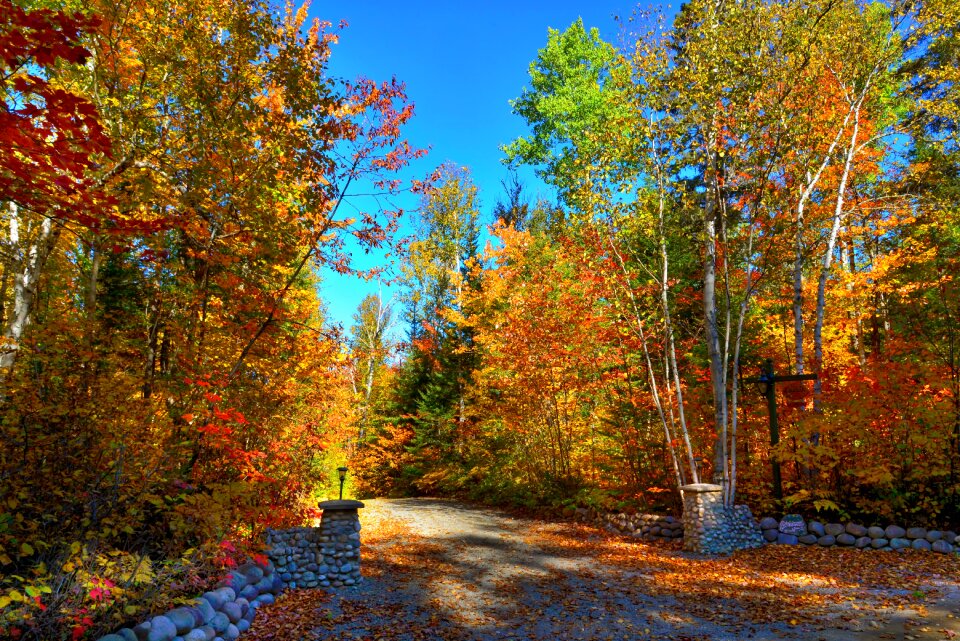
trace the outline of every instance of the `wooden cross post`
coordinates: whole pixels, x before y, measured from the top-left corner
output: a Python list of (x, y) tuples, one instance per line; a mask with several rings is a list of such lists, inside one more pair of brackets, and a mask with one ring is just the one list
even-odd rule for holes
[[(747, 383), (765, 383), (764, 394), (767, 400), (771, 448), (775, 448), (778, 444), (780, 439), (778, 423), (776, 396), (776, 383), (781, 382), (813, 380), (817, 379), (817, 374), (804, 374), (777, 376), (774, 371), (773, 360), (767, 358), (762, 372), (759, 377), (744, 379)], [(782, 480), (780, 465), (775, 456), (771, 454), (771, 463), (773, 475), (773, 492), (778, 505), (782, 502), (783, 496)]]

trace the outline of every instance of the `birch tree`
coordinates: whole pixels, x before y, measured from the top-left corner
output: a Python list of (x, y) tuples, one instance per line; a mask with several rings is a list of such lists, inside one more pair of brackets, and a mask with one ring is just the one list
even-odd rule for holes
[(358, 444), (362, 445), (366, 436), (377, 378), (382, 371), (392, 350), (389, 333), (394, 323), (392, 301), (384, 301), (381, 294), (368, 294), (361, 302), (357, 311), (354, 315), (354, 324), (351, 330), (351, 344), (353, 367), (353, 381), (354, 391), (360, 398), (360, 422), (357, 438)]
[[(673, 125), (659, 83), (665, 82), (670, 58), (656, 28), (636, 42), (632, 51), (618, 52), (579, 20), (563, 32), (550, 30), (547, 44), (531, 67), (531, 87), (514, 104), (514, 111), (528, 121), (533, 133), (503, 148), (510, 162), (537, 165), (538, 173), (561, 190), (562, 203), (570, 209), (569, 227), (582, 226), (587, 236), (599, 227), (605, 237), (604, 244), (618, 273), (610, 277), (611, 298), (621, 301), (629, 321), (629, 329), (641, 346), (647, 386), (670, 455), (678, 487), (700, 479), (686, 417), (681, 366), (676, 354), (675, 331), (672, 319), (671, 254), (686, 249), (671, 246), (678, 193), (673, 182), (674, 163), (664, 141)], [(637, 280), (651, 278), (659, 284), (655, 312), (640, 292)], [(632, 250), (630, 238), (653, 242), (654, 252), (649, 254)]]

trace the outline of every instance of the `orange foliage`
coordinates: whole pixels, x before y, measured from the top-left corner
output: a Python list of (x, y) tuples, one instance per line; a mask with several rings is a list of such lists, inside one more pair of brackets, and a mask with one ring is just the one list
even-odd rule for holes
[[(399, 212), (369, 211), (353, 221), (338, 210), (354, 180), (390, 182), (395, 171), (422, 153), (400, 139), (400, 129), (413, 113), (400, 83), (332, 79), (326, 69), (333, 38), (320, 23), (308, 30), (303, 10), (197, 0), (157, 3), (130, 0), (87, 4), (98, 19), (22, 10), (2, 1), (3, 13), (20, 21), (0, 27), (0, 49), (5, 67), (32, 57), (41, 75), (6, 77), (22, 93), (44, 98), (0, 115), (0, 131), (18, 127), (21, 154), (6, 155), (0, 177), (3, 199), (19, 207), (20, 235), (3, 239), (23, 256), (42, 256), (29, 264), (4, 255), (2, 293), (5, 324), (22, 309), (26, 331), (6, 341), (17, 348), (0, 373), (0, 477), (6, 479), (0, 491), (0, 599), (30, 587), (30, 597), (56, 582), (74, 586), (81, 568), (116, 583), (96, 561), (99, 551), (196, 561), (195, 548), (205, 564), (225, 560), (223, 544), (243, 556), (265, 528), (304, 521), (310, 514), (324, 449), (352, 429), (355, 408), (343, 341), (326, 323), (312, 270), (317, 264), (352, 271), (343, 243), (349, 233), (366, 246), (390, 243)], [(17, 617), (23, 638), (56, 638), (68, 617), (86, 607), (84, 592), (70, 588), (56, 604), (8, 600), (17, 611), (0, 622), (0, 636)], [(112, 598), (101, 598), (80, 631), (111, 628), (131, 616)], [(27, 269), (37, 276), (36, 302), (29, 308), (8, 286), (11, 275)], [(57, 227), (39, 247), (36, 233), (50, 211)], [(143, 587), (122, 594), (134, 600)]]

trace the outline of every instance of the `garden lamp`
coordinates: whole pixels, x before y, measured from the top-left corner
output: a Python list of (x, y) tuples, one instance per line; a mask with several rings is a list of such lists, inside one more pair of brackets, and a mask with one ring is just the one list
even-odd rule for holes
[(343, 466), (337, 468), (340, 486), (340, 493), (339, 497), (341, 501), (343, 498), (343, 488), (347, 474), (348, 468)]

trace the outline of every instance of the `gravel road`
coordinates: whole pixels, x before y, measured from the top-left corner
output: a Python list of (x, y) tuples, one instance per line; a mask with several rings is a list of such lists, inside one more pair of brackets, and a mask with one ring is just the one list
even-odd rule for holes
[[(837, 593), (842, 590), (807, 578), (785, 574), (783, 589), (801, 599), (831, 596), (811, 621), (780, 620), (778, 611), (764, 621), (737, 615), (763, 599), (763, 589), (748, 602), (740, 602), (736, 586), (729, 590), (730, 597), (698, 601), (684, 592), (660, 589), (661, 582), (669, 582), (671, 567), (697, 568), (697, 560), (677, 550), (620, 540), (646, 559), (641, 563), (619, 563), (600, 552), (609, 534), (572, 524), (547, 524), (446, 500), (422, 499), (367, 501), (364, 517), (363, 584), (341, 592), (323, 605), (327, 610), (314, 639), (424, 640), (428, 639), (576, 641), (636, 639), (711, 640), (715, 641), (803, 639), (834, 641), (862, 641), (868, 639), (949, 639), (960, 630), (956, 617), (960, 599), (960, 585), (950, 577), (931, 587), (931, 600), (918, 610), (883, 607), (890, 593), (857, 585), (850, 597)], [(756, 569), (744, 573), (745, 580), (764, 572)]]

